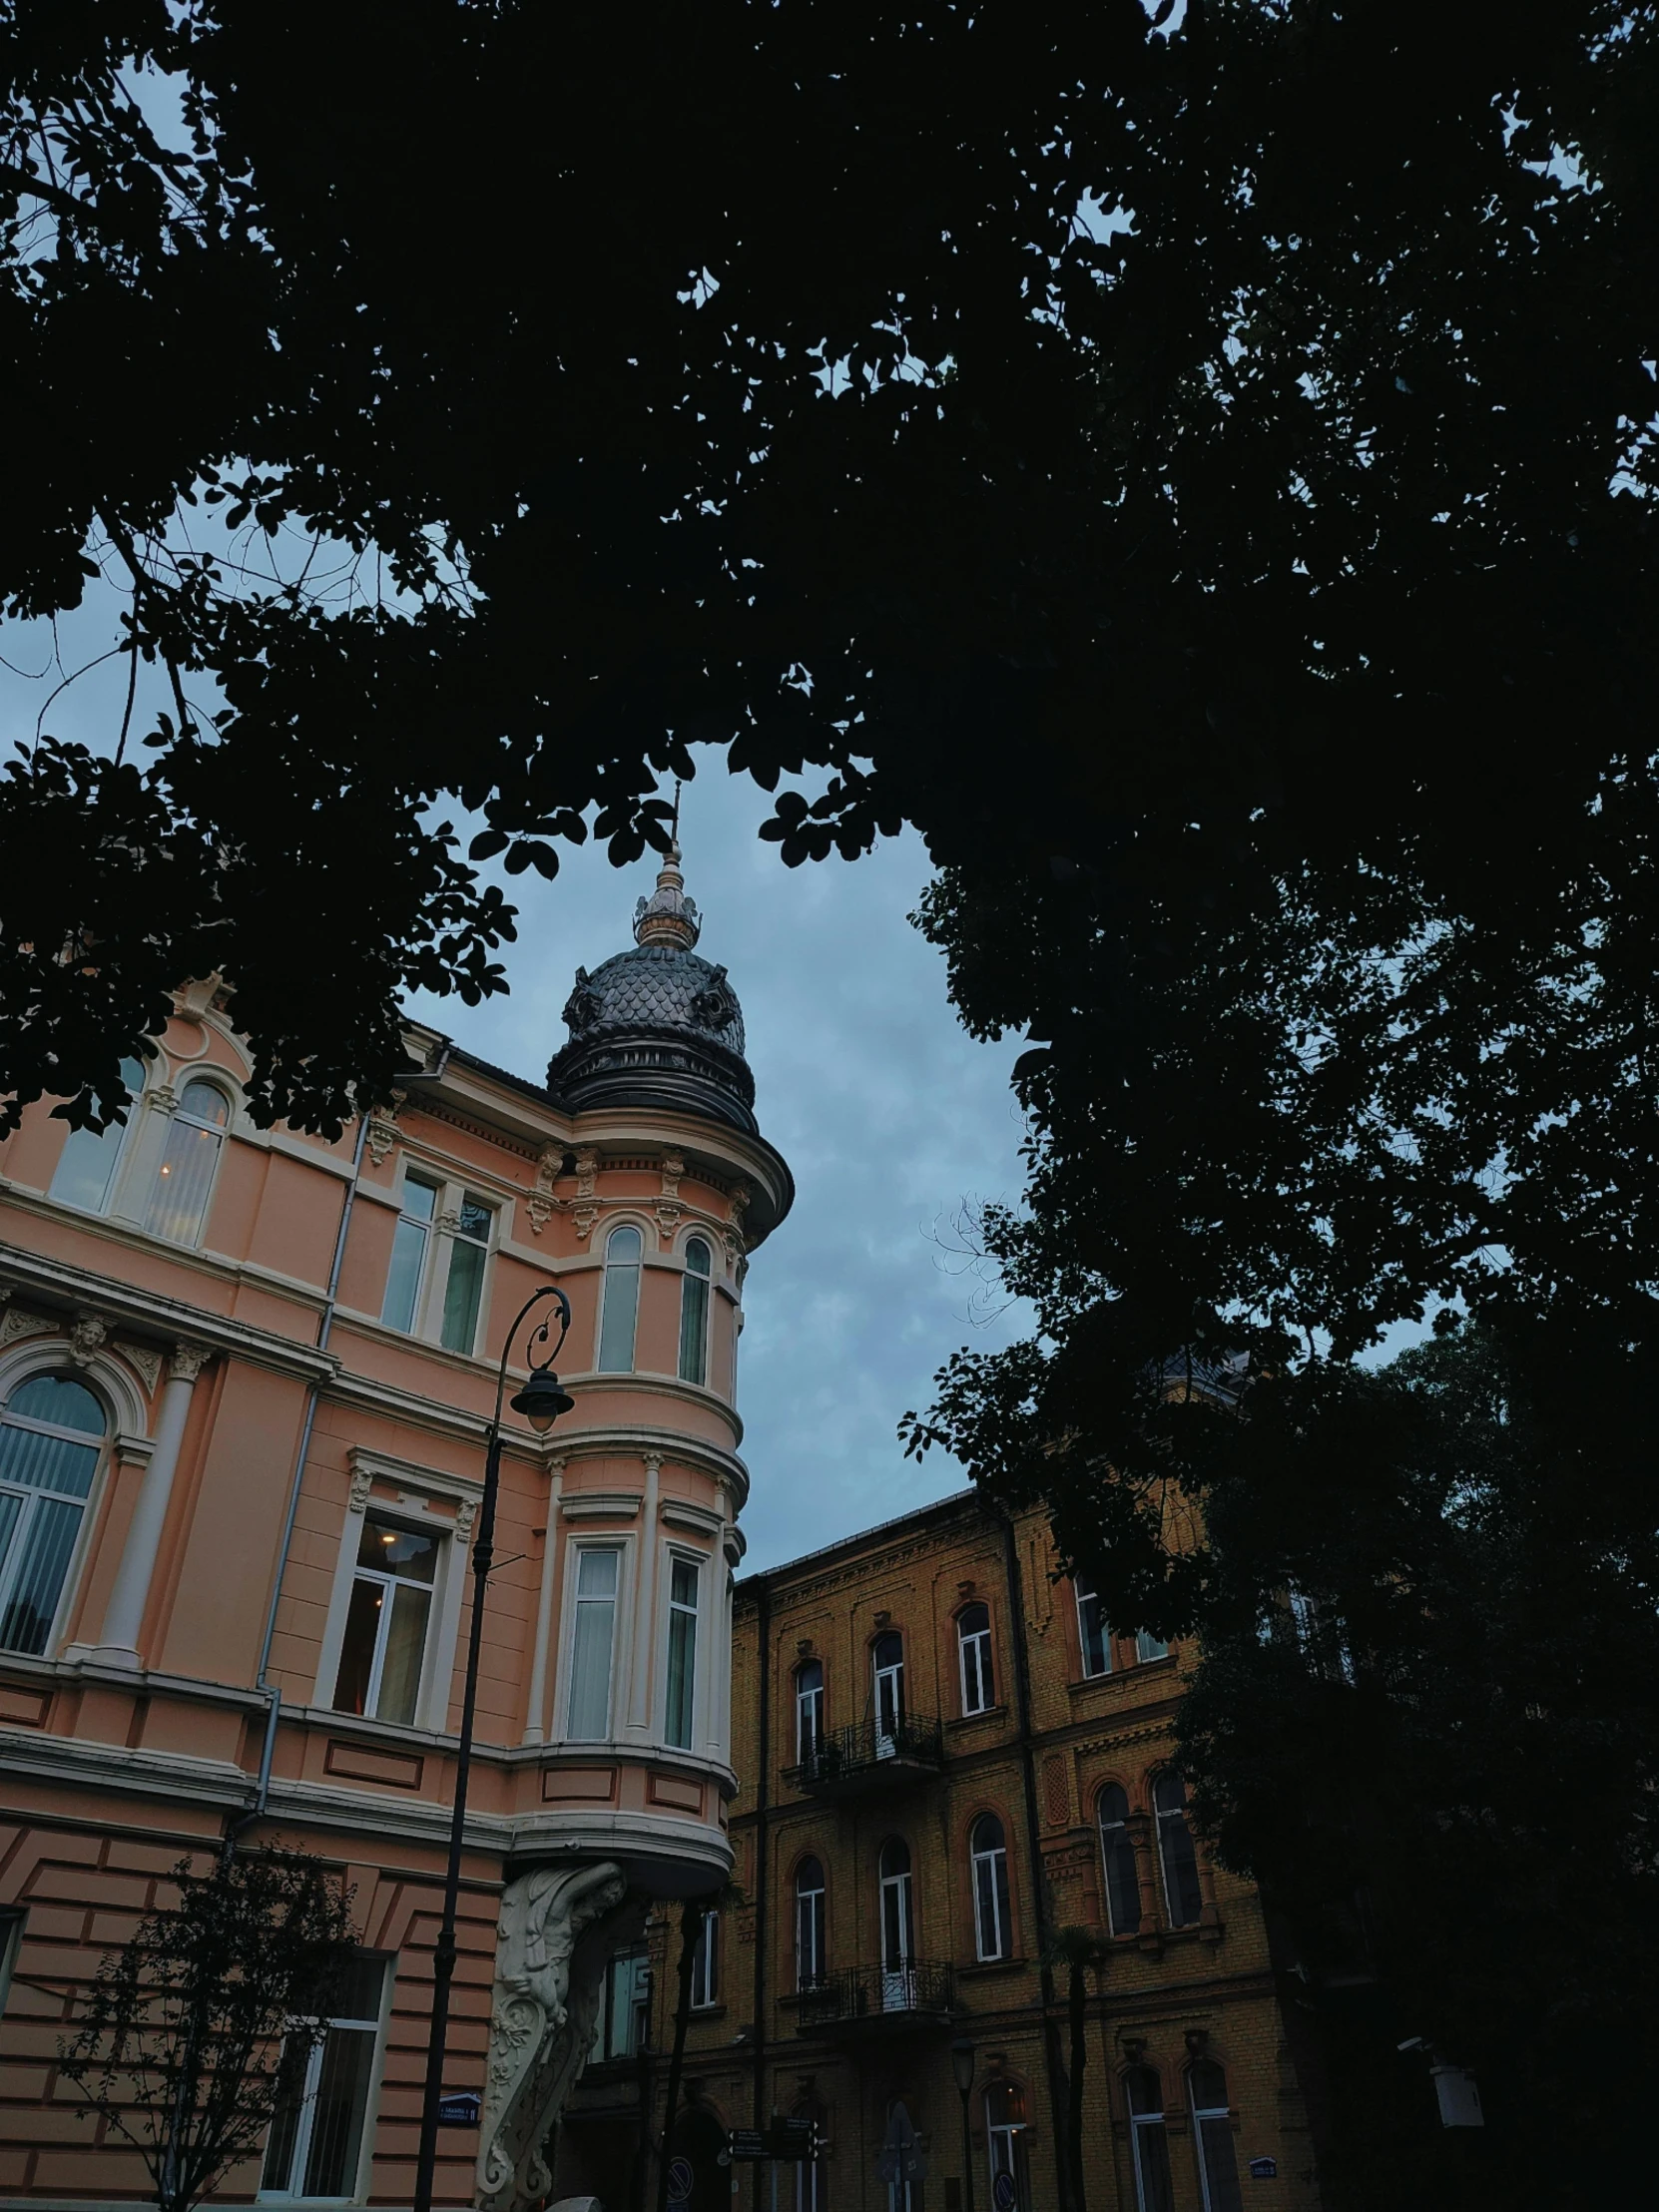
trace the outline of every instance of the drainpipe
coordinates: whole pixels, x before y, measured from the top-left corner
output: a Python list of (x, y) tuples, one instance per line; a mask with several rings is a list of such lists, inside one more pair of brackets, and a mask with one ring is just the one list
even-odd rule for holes
[[(756, 1889), (754, 2001), (753, 2106), (752, 2125), (759, 2130), (767, 2125), (768, 2111), (766, 2087), (767, 2011), (767, 1974), (770, 1885), (767, 1823), (770, 1799), (770, 1582), (762, 1577), (757, 1591), (760, 1719), (759, 1723), (755, 1876)], [(755, 2164), (755, 2204), (760, 2211), (762, 2165)]]
[[(319, 1384), (313, 1381), (308, 1386), (274, 1583), (263, 1636), (256, 1688), (266, 1693), (269, 1705), (254, 1806), (228, 1825), (224, 1847), (228, 1856), (242, 1832), (265, 1816), (269, 1802), (271, 1775), (280, 1710), (280, 1688), (267, 1680), (276, 1619), (319, 1396)], [(327, 1350), (337, 1302), (337, 1292), (370, 1116), (367, 1110), (359, 1112), (350, 1174), (343, 1199), (315, 1347), (320, 1352)], [(453, 1046), (445, 1039), (435, 1068), (400, 1078), (402, 1088), (417, 1082), (436, 1082), (444, 1075)]]
[(1038, 1939), (1045, 2067), (1047, 2076), (1057, 2175), (1064, 2205), (1076, 2202), (1070, 2166), (1066, 2087), (1058, 2049), (1058, 2026), (1053, 2014), (1055, 1998), (1052, 1967), (1048, 1962), (1053, 1934), (1040, 1848), (1040, 1830), (1032, 1733), (1028, 1650), (1024, 1628), (1026, 1614), (1014, 1521), (1005, 1507), (994, 1507), (1002, 1521), (1010, 1608), (1025, 1818), (1034, 1915)]

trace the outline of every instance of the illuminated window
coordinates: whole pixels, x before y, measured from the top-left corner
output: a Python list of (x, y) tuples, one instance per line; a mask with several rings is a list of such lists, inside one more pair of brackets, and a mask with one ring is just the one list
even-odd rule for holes
[(963, 1715), (971, 1715), (989, 1710), (994, 1702), (989, 1608), (981, 1602), (965, 1606), (957, 1617), (959, 1672)]
[(169, 1126), (163, 1158), (150, 1199), (145, 1225), (155, 1235), (185, 1244), (196, 1244), (202, 1232), (230, 1111), (226, 1095), (213, 1083), (198, 1079), (186, 1084)]
[(700, 1385), (708, 1382), (708, 1336), (713, 1252), (705, 1239), (693, 1236), (685, 1247), (685, 1270), (682, 1280), (681, 1322), (678, 1371), (681, 1379)]
[(15, 1385), (0, 1416), (0, 1649), (37, 1656), (47, 1652), (99, 1460), (106, 1428), (105, 1412), (98, 1398), (82, 1383), (59, 1374), (37, 1374)]
[(641, 1231), (625, 1223), (612, 1231), (607, 1242), (603, 1277), (598, 1369), (603, 1372), (629, 1372), (633, 1370), (643, 1251)]
[(333, 1709), (409, 1726), (415, 1719), (430, 1621), (440, 1537), (403, 1528), (372, 1515), (364, 1516), (332, 1702)]
[[(991, 2204), (1008, 2212), (1025, 2212), (1028, 2202), (1022, 2140), (1026, 2125), (1023, 2093), (1008, 2081), (993, 2081), (984, 2090), (986, 2140), (991, 2181)], [(998, 2182), (1006, 2175), (1007, 2183), (998, 2196)]]
[(83, 1127), (70, 1131), (53, 1177), (49, 1195), (56, 1201), (95, 1213), (107, 1212), (115, 1194), (117, 1172), (130, 1131), (134, 1126), (144, 1086), (145, 1062), (131, 1057), (121, 1062), (121, 1078), (132, 1097), (126, 1122), (110, 1122), (101, 1133)]

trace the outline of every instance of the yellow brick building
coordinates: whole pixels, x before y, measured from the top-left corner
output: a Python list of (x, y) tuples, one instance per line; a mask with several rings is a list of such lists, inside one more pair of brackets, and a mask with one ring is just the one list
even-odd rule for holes
[[(1083, 2184), (1088, 2212), (1304, 2212), (1318, 2204), (1312, 2149), (1257, 1895), (1194, 1845), (1171, 1752), (1185, 1654), (1105, 1623), (1090, 1590), (1060, 1577), (1044, 1514), (1004, 1519), (968, 1492), (737, 1585), (734, 1619), (733, 1753), (742, 1788), (731, 1810), (737, 1892), (697, 1967), (672, 2202), (759, 2212), (1059, 2212), (1066, 2126), (1067, 1967), (1047, 1965), (1059, 1931), (1085, 1930), (1099, 1944), (1087, 1985)], [(678, 1936), (665, 1914), (636, 1955), (616, 1960), (601, 2044), (561, 2129), (555, 2194), (589, 2188), (614, 2212), (655, 2204), (656, 2164), (647, 2144), (664, 2118)], [(728, 2129), (767, 2125), (775, 2114), (816, 2118), (827, 2148), (817, 2168), (720, 2163)]]

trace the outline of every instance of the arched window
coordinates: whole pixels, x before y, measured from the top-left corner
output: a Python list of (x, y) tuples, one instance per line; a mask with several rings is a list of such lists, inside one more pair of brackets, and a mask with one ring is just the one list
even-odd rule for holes
[[(1026, 2212), (1028, 2197), (1022, 2139), (1026, 2125), (1025, 2105), (1022, 2091), (1012, 2082), (997, 2080), (988, 2084), (984, 2092), (984, 2115), (993, 2208), (1006, 2201), (1006, 2212)], [(1001, 2200), (997, 2194), (997, 2182), (1006, 2175), (1013, 2190), (1010, 2198), (1006, 2189)]]
[(970, 1864), (973, 1894), (977, 1955), (980, 1960), (1000, 1959), (1011, 1955), (1011, 1919), (1006, 1849), (1002, 1822), (993, 1814), (986, 1813), (975, 1821), (969, 1833)]
[(1141, 1663), (1148, 1663), (1168, 1657), (1170, 1648), (1168, 1642), (1143, 1629), (1137, 1632), (1136, 1643), (1137, 1660)]
[(882, 2010), (914, 2010), (914, 1940), (910, 1853), (902, 1838), (891, 1837), (882, 1845), (878, 1862), (881, 1943)]
[(643, 1247), (640, 1229), (624, 1223), (613, 1230), (606, 1243), (598, 1366), (600, 1372), (631, 1372), (634, 1362)]
[(196, 1078), (186, 1085), (170, 1124), (163, 1157), (151, 1195), (145, 1225), (153, 1234), (184, 1244), (196, 1244), (202, 1233), (230, 1111), (227, 1095), (211, 1082)]
[(823, 1739), (825, 1710), (825, 1673), (823, 1663), (815, 1658), (802, 1661), (796, 1671), (796, 1747), (798, 1763), (805, 1765), (813, 1759)]
[(686, 1245), (682, 1294), (679, 1363), (679, 1378), (697, 1384), (706, 1384), (708, 1376), (708, 1333), (712, 1264), (712, 1249), (704, 1238), (692, 1237)]
[(1124, 2084), (1129, 2113), (1138, 2212), (1173, 2212), (1173, 2195), (1161, 2084), (1157, 2072), (1150, 2066), (1134, 2066), (1125, 2073)]
[(108, 1424), (100, 1401), (83, 1383), (58, 1374), (39, 1374), (14, 1386), (0, 1416), (0, 1649), (37, 1656), (47, 1652)]
[(1242, 2212), (1242, 2201), (1225, 2073), (1219, 2062), (1200, 2058), (1189, 2068), (1188, 2083), (1203, 2200), (1204, 2212)]
[(798, 1868), (795, 1884), (796, 1907), (795, 1924), (796, 1962), (796, 1984), (798, 1989), (811, 1989), (821, 1984), (827, 1975), (826, 1921), (826, 1882), (823, 1866), (816, 1857), (808, 1857)]
[(1202, 1900), (1194, 1845), (1187, 1819), (1185, 1783), (1179, 1774), (1170, 1769), (1159, 1776), (1153, 1792), (1166, 1906), (1170, 1927), (1181, 1927), (1195, 1924), (1201, 1916)]
[(994, 1703), (989, 1609), (985, 1604), (976, 1602), (963, 1608), (957, 1617), (959, 1668), (963, 1715), (977, 1714), (989, 1710)]
[(1137, 1933), (1141, 1924), (1142, 1913), (1136, 1854), (1128, 1829), (1129, 1801), (1121, 1785), (1107, 1783), (1098, 1794), (1097, 1807), (1103, 1857), (1108, 1925), (1111, 1935), (1121, 1936)]
[(58, 1160), (49, 1195), (56, 1201), (92, 1212), (106, 1212), (114, 1196), (117, 1171), (128, 1136), (136, 1120), (145, 1077), (144, 1061), (130, 1057), (121, 1062), (121, 1077), (132, 1097), (126, 1122), (110, 1122), (100, 1133), (84, 1127), (72, 1130)]
[(872, 1650), (875, 1754), (877, 1758), (891, 1758), (897, 1754), (905, 1710), (903, 1645), (901, 1636), (896, 1631), (886, 1631), (875, 1639)]
[(1083, 1674), (1087, 1679), (1103, 1676), (1111, 1671), (1110, 1633), (1101, 1600), (1092, 1582), (1081, 1575), (1073, 1577)]

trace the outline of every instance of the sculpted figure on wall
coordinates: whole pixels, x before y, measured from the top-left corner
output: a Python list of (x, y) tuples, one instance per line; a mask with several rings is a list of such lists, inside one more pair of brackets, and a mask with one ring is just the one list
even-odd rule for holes
[(475, 2199), (481, 2212), (519, 2212), (546, 2197), (553, 2184), (544, 2157), (548, 2136), (593, 2044), (606, 1961), (612, 1948), (643, 1926), (646, 1901), (629, 1897), (623, 1870), (610, 1861), (577, 1868), (541, 1867), (511, 1883), (503, 1892)]

